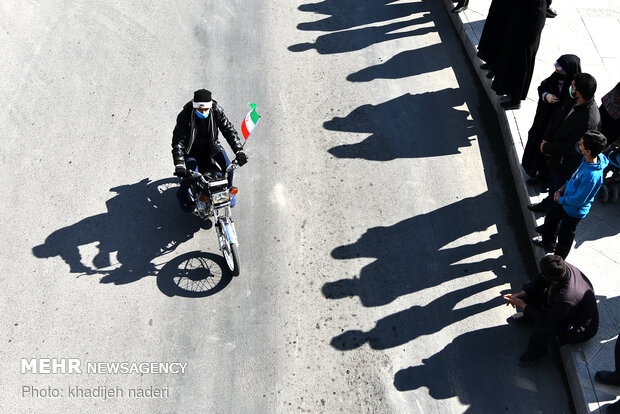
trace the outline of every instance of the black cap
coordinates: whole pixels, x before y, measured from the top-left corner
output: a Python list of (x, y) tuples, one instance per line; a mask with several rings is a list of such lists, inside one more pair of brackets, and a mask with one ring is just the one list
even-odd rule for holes
[(205, 89), (195, 90), (193, 101), (196, 102), (210, 102), (212, 99), (211, 92)]
[(541, 259), (540, 264), (541, 269), (544, 277), (548, 280), (553, 282), (557, 282), (562, 280), (565, 276), (566, 272), (566, 265), (564, 260), (561, 256), (555, 255), (546, 255)]

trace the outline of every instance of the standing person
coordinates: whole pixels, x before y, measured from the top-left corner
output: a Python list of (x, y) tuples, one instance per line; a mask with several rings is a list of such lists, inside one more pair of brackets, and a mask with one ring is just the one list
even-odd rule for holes
[(496, 0), (492, 0), (484, 25), (482, 33), (479, 42), (477, 56), (486, 63), (480, 65), (481, 69), (488, 70), (487, 78), (491, 79), (494, 75), (494, 71), (497, 65), (503, 41), (506, 31), (507, 24), (516, 5), (516, 1)]
[(528, 138), (522, 159), (522, 165), (525, 171), (531, 178), (527, 184), (536, 184), (542, 179), (548, 179), (548, 175), (546, 165), (546, 157), (540, 152), (540, 144), (543, 138), (546, 127), (555, 111), (559, 109), (569, 97), (568, 91), (575, 74), (581, 72), (580, 60), (578, 56), (570, 54), (560, 56), (554, 64), (555, 70), (549, 77), (542, 81), (538, 89), (539, 99), (533, 123), (528, 133)]
[(547, 165), (549, 172), (549, 195), (539, 203), (527, 207), (530, 211), (537, 212), (549, 211), (553, 206), (553, 197), (555, 193), (571, 176), (580, 163), (582, 156), (577, 146), (580, 139), (587, 130), (600, 130), (600, 114), (594, 100), (594, 95), (597, 86), (596, 81), (592, 76), (586, 73), (580, 73), (575, 75), (569, 89), (570, 100), (567, 100), (560, 110), (556, 111), (549, 123), (540, 146), (540, 150), (547, 158)]
[(527, 96), (533, 73), (536, 55), (545, 21), (546, 0), (519, 0), (507, 23), (498, 60), (494, 64), (495, 77), (491, 87), (498, 95), (507, 95), (500, 105), (507, 110), (520, 108), (520, 102)]
[[(615, 359), (615, 371), (600, 371), (596, 372), (595, 377), (598, 381), (604, 384), (609, 385), (620, 387), (620, 342), (617, 338), (616, 342), (614, 355)], [(606, 413), (611, 414), (620, 414), (620, 401), (618, 401), (607, 407)]]
[(547, 255), (542, 258), (540, 262), (541, 273), (525, 284), (522, 291), (504, 296), (509, 305), (523, 309), (523, 317), (516, 320), (532, 324), (532, 334), (527, 351), (519, 358), (519, 365), (526, 367), (530, 366), (546, 354), (549, 340), (556, 336), (558, 346), (568, 344), (584, 342), (594, 336), (598, 330), (599, 320), (596, 299), (592, 284), (584, 274), (576, 267), (564, 261), (562, 257), (555, 255)]
[(599, 111), (601, 119), (601, 131), (608, 140), (609, 143), (612, 143), (620, 138), (620, 81), (614, 88), (603, 96)]
[[(211, 92), (205, 89), (201, 89), (194, 92), (193, 100), (185, 104), (182, 110), (178, 115), (176, 125), (173, 132), (172, 145), (172, 153), (175, 166), (175, 176), (184, 177), (189, 169), (197, 172), (204, 169), (215, 168), (224, 172), (231, 162), (218, 138), (220, 130), (234, 152), (239, 166), (243, 165), (249, 160), (242, 148), (242, 144), (234, 127), (226, 116), (222, 107), (212, 97)], [(183, 197), (184, 192), (181, 188), (178, 194), (182, 209), (187, 212), (192, 211), (188, 201)], [(233, 176), (232, 171), (229, 175), (229, 187), (233, 182)]]
[(604, 170), (610, 162), (605, 155), (601, 153), (606, 146), (606, 139), (599, 131), (587, 131), (579, 142), (579, 148), (583, 156), (583, 160), (568, 182), (553, 194), (555, 203), (551, 211), (546, 215), (542, 231), (542, 236), (537, 236), (532, 240), (534, 244), (565, 259), (570, 251), (575, 235), (576, 228), (581, 219), (587, 215), (596, 194), (602, 185), (604, 177)]

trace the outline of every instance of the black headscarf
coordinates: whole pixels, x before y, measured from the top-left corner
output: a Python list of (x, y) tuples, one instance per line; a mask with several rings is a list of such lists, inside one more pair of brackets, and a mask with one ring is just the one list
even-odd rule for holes
[(559, 97), (561, 101), (568, 96), (568, 90), (571, 83), (574, 75), (581, 72), (580, 58), (578, 56), (571, 54), (561, 55), (557, 60), (557, 62), (566, 73), (566, 75), (562, 75), (556, 72), (552, 75), (558, 78), (558, 80), (562, 79), (564, 82), (561, 93)]

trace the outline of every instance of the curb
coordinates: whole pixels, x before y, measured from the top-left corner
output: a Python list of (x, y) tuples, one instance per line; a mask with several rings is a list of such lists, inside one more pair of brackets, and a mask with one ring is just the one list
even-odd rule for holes
[[(450, 0), (442, 0), (450, 18), (472, 63), (473, 68), (484, 88), (491, 104), (495, 109), (508, 158), (524, 221), (529, 235), (535, 234), (536, 220), (535, 214), (529, 211), (526, 206), (530, 204), (530, 196), (525, 180), (525, 175), (520, 162), (524, 145), (520, 136), (516, 137), (519, 147), (515, 143), (515, 138), (512, 133), (513, 129), (518, 131), (515, 118), (510, 112), (506, 112), (500, 105), (499, 98), (491, 88), (491, 81), (485, 77), (486, 73), (478, 67), (481, 62), (477, 56), (477, 49), (470, 39), (468, 32), (459, 15), (451, 12), (454, 3)], [(563, 363), (575, 409), (577, 413), (600, 413), (600, 406), (598, 402), (581, 344), (577, 345), (565, 345), (560, 349)], [(545, 254), (542, 249), (532, 245), (532, 250), (537, 262), (537, 267), (539, 261)], [(594, 405), (591, 410), (588, 405)]]

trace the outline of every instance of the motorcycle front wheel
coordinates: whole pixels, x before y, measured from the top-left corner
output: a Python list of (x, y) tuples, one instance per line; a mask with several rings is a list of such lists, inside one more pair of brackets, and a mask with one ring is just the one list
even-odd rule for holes
[(220, 233), (223, 241), (220, 245), (221, 250), (227, 264), (227, 265), (233, 276), (238, 276), (240, 273), (239, 256), (238, 251), (238, 247), (236, 243), (231, 243), (229, 239), (225, 228), (225, 224), (222, 222)]

